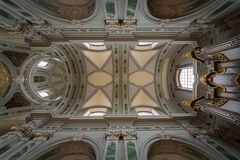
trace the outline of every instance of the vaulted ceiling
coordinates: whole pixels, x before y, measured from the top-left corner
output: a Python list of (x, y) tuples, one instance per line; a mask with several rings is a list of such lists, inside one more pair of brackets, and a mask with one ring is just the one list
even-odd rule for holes
[[(1, 99), (1, 104), (6, 104), (11, 98), (10, 93), (19, 97), (27, 97), (28, 101), (38, 107), (50, 110), (59, 115), (70, 115), (75, 116), (84, 115), (88, 110), (108, 112), (114, 114), (130, 114), (140, 111), (150, 111), (154, 110), (161, 115), (179, 114), (192, 112), (191, 108), (183, 108), (177, 99), (183, 98), (180, 91), (175, 90), (175, 66), (179, 64), (193, 64), (191, 59), (186, 60), (180, 55), (185, 51), (192, 49), (196, 44), (192, 34), (198, 34), (204, 29), (212, 25), (215, 21), (228, 13), (225, 9), (230, 9), (240, 5), (237, 0), (221, 0), (217, 1), (209, 0), (180, 0), (176, 1), (150, 0), (59, 0), (52, 1), (42, 0), (0, 0), (0, 26), (4, 31), (0, 35), (6, 35), (0, 47), (11, 50), (28, 52), (30, 54), (19, 54), (7, 55), (13, 57), (13, 64), (5, 60), (1, 63), (2, 69), (2, 91), (6, 93), (9, 88), (6, 98)], [(18, 48), (13, 47), (7, 43), (8, 41), (26, 43)], [(37, 67), (42, 60), (50, 66), (46, 68)], [(186, 98), (192, 99), (196, 96), (194, 92), (190, 92)], [(9, 76), (18, 77), (12, 82)], [(11, 90), (17, 90), (16, 94)], [(40, 94), (50, 96), (43, 97)], [(138, 45), (141, 41), (143, 45)]]
[[(83, 115), (88, 111), (101, 111), (113, 114), (134, 114), (139, 111), (154, 112), (161, 115), (166, 115), (176, 113), (186, 113), (192, 110), (186, 110), (173, 101), (170, 86), (173, 82), (172, 75), (168, 73), (172, 69), (174, 54), (180, 49), (187, 45), (183, 42), (176, 43), (171, 44), (170, 41), (157, 41), (153, 42), (141, 42), (149, 45), (139, 45), (139, 42), (78, 42), (56, 43), (51, 47), (50, 51), (33, 56), (25, 63), (21, 69), (25, 78), (29, 81), (20, 87), (31, 102), (44, 106), (47, 105), (57, 114), (78, 116)], [(40, 76), (47, 77), (41, 82), (33, 81)], [(39, 92), (47, 90), (47, 96), (39, 96)], [(47, 63), (46, 67), (39, 67), (40, 62)], [(189, 47), (194, 44), (189, 41)]]

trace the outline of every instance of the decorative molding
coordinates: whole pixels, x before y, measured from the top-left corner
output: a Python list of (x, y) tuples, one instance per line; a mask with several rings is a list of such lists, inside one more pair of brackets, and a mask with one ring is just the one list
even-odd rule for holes
[(30, 140), (34, 139), (39, 140), (49, 140), (52, 136), (53, 138), (54, 132), (55, 131), (39, 131), (35, 129), (35, 127), (29, 124), (25, 124), (21, 126), (11, 127), (10, 132), (9, 131), (8, 135), (15, 135), (23, 139)]
[(73, 135), (72, 139), (75, 143), (76, 142), (82, 141), (84, 135), (83, 135), (79, 133), (78, 133), (74, 135)]
[(81, 20), (80, 20), (75, 19), (71, 21), (71, 24), (76, 27), (80, 27), (82, 23)]
[(196, 20), (191, 23), (188, 28), (190, 31), (194, 29), (200, 30), (208, 28), (210, 26), (206, 23), (209, 23), (210, 20), (206, 19), (203, 20), (199, 19), (200, 20)]
[(171, 139), (171, 136), (168, 134), (162, 131), (161, 133), (160, 131), (159, 135), (158, 133), (160, 140), (167, 140)]
[(107, 29), (108, 30), (116, 30), (114, 29), (120, 30), (124, 29), (129, 30), (133, 30), (135, 29), (137, 24), (137, 20), (135, 19), (107, 19), (103, 22), (105, 22), (105, 26)]
[(25, 36), (29, 36), (33, 34), (35, 30), (47, 30), (52, 29), (52, 26), (48, 21), (44, 20), (34, 20), (30, 21), (26, 20), (27, 21), (23, 22), (20, 23), (16, 26), (12, 28), (8, 29), (8, 32), (11, 34), (21, 34)]
[(118, 139), (122, 137), (125, 139), (137, 139), (137, 132), (134, 130), (124, 130), (126, 131), (118, 130), (107, 130), (105, 133), (106, 140), (107, 139)]
[(207, 130), (201, 129), (202, 130), (196, 129), (198, 130), (189, 131), (189, 133), (194, 137), (192, 138), (203, 139), (208, 139), (209, 137)]

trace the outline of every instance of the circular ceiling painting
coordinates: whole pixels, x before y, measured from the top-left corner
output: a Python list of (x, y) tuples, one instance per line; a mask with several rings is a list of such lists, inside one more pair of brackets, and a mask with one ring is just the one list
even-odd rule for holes
[(80, 20), (84, 19), (88, 17), (93, 13), (95, 6), (95, 1), (93, 0), (57, 0), (53, 1), (45, 0), (32, 0), (33, 2), (39, 6), (44, 10), (50, 14), (57, 17), (64, 19), (73, 20)]
[(7, 92), (11, 84), (11, 75), (8, 69), (4, 64), (0, 62), (0, 96), (3, 97)]
[(176, 0), (172, 1), (160, 0), (148, 0), (147, 3), (149, 11), (154, 17), (162, 19), (172, 19), (181, 17), (192, 13), (200, 9), (204, 6), (209, 2), (213, 0)]

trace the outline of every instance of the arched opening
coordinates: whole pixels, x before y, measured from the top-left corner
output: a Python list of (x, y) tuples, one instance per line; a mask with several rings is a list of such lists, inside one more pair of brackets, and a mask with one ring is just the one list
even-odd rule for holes
[(67, 142), (59, 144), (52, 149), (48, 152), (36, 159), (39, 160), (73, 160), (71, 159), (78, 160), (94, 160), (96, 159), (96, 155), (92, 146), (86, 142), (80, 141), (74, 142), (76, 141), (69, 141), (71, 142)]
[(154, 142), (151, 146), (150, 146), (147, 157), (148, 160), (211, 160), (207, 154), (203, 153), (203, 151), (195, 147), (185, 143), (179, 141), (173, 140), (162, 140)]

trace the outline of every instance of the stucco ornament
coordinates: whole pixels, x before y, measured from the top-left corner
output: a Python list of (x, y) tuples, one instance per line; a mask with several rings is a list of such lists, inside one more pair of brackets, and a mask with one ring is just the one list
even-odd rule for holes
[(35, 127), (29, 124), (25, 124), (21, 126), (17, 126), (11, 127), (10, 132), (7, 134), (11, 135), (15, 135), (23, 139), (29, 140), (33, 139), (38, 140), (49, 140), (52, 136), (53, 138), (54, 131), (44, 131), (36, 130)]
[(120, 139), (118, 138), (123, 137), (125, 139), (137, 139), (137, 132), (134, 130), (123, 130), (125, 131), (119, 130), (107, 130), (105, 134), (107, 140), (108, 139)]

